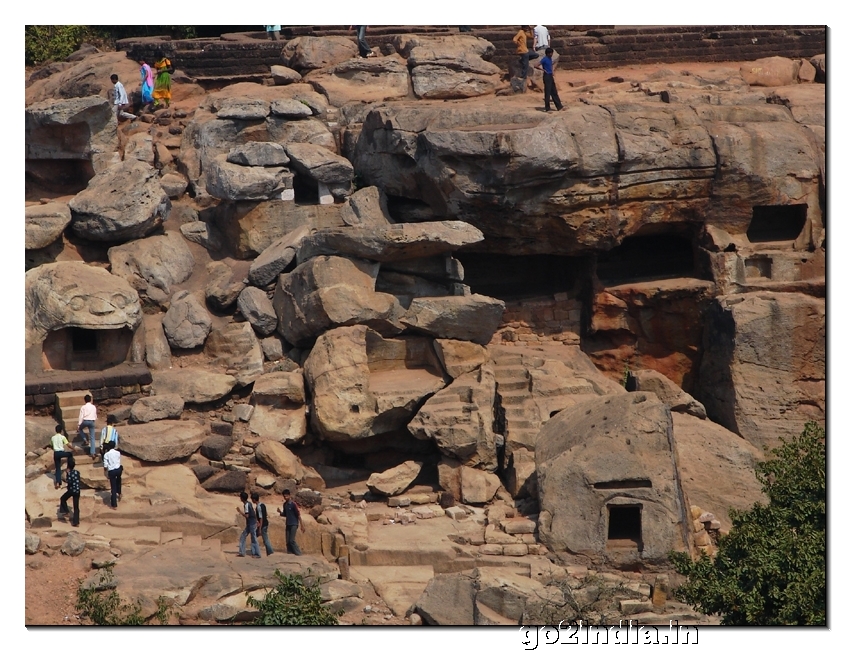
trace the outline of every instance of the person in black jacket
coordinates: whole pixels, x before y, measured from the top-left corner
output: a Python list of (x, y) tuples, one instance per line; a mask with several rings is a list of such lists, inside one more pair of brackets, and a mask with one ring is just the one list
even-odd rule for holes
[(75, 460), (72, 456), (67, 459), (67, 464), (66, 481), (68, 486), (67, 490), (60, 499), (60, 506), (59, 511), (61, 519), (69, 513), (67, 502), (70, 497), (73, 504), (73, 512), (71, 525), (75, 527), (79, 527), (79, 514), (80, 486), (81, 484), (79, 471), (75, 469)]
[(289, 488), (283, 491), (284, 504), (282, 508), (277, 509), (281, 516), (285, 517), (286, 529), (287, 553), (301, 555), (302, 553), (295, 539), (298, 528), (304, 529), (303, 519), (301, 519), (300, 510), (298, 506), (292, 498)]
[(257, 534), (262, 536), (267, 555), (271, 555), (274, 552), (269, 540), (268, 531), (269, 522), (266, 505), (260, 502), (260, 495), (256, 492), (252, 492), (251, 497), (258, 521), (257, 530)]

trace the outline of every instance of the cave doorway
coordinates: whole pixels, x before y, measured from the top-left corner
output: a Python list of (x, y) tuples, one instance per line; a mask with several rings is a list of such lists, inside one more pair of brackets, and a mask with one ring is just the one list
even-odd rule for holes
[(460, 261), (464, 269), (464, 282), (469, 285), (473, 293), (481, 294), (507, 301), (513, 301), (536, 297), (547, 296), (572, 291), (587, 267), (587, 261), (582, 258), (553, 255), (520, 255), (516, 256), (486, 253), (454, 253), (455, 258)]
[(638, 550), (642, 549), (641, 517), (642, 505), (608, 505), (608, 520), (607, 543), (608, 548), (619, 548), (636, 546)]
[(599, 254), (597, 258), (596, 275), (604, 283), (613, 285), (650, 280), (683, 277), (695, 277), (695, 252), (691, 238), (681, 233), (660, 233), (626, 237), (621, 244), (611, 250)]
[(792, 205), (753, 206), (753, 215), (747, 231), (747, 237), (751, 243), (756, 243), (790, 241), (797, 240), (805, 225), (807, 216), (807, 204), (795, 204)]

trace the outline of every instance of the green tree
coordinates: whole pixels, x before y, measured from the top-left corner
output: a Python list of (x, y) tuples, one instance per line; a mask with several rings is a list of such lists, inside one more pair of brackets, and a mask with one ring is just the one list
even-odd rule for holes
[(800, 436), (794, 437), (774, 450), (772, 459), (758, 465), (757, 475), (769, 504), (757, 504), (747, 511), (730, 510), (733, 526), (729, 534), (719, 540), (717, 553), (713, 561), (704, 555), (694, 562), (686, 553), (672, 553), (671, 558), (678, 571), (688, 579), (676, 592), (676, 596), (705, 614), (720, 614), (724, 625), (826, 625), (826, 500), (826, 480), (825, 430), (813, 422), (808, 422)]
[(275, 575), (279, 583), (260, 600), (248, 595), (247, 604), (259, 610), (260, 614), (252, 623), (256, 625), (282, 626), (305, 625), (337, 625), (339, 615), (326, 606), (322, 604), (320, 588), (316, 585), (308, 586), (300, 574), (284, 575), (276, 568)]

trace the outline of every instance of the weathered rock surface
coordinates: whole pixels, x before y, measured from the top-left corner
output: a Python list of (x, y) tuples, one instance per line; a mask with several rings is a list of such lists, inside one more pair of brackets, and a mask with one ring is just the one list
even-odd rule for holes
[(285, 65), (301, 73), (311, 70), (323, 68), (348, 60), (357, 55), (357, 46), (351, 39), (341, 36), (314, 37), (310, 36), (299, 36), (288, 41), (281, 53), (281, 57)]
[(144, 330), (145, 360), (149, 368), (156, 370), (163, 370), (171, 367), (171, 352), (170, 347), (162, 326), (162, 322), (163, 314), (153, 314), (149, 315), (145, 315), (143, 324)]
[(410, 433), (420, 439), (434, 439), (443, 454), (456, 458), (469, 466), (493, 471), (497, 466), (495, 439), (493, 428), (493, 404), (495, 396), (495, 379), (492, 364), (485, 364), (475, 370), (459, 376), (448, 386), (430, 397), (420, 409), (408, 426)]
[(459, 573), (449, 573), (439, 574), (430, 580), (425, 590), (415, 604), (415, 609), (429, 625), (474, 625), (473, 615), (475, 588), (473, 578)]
[(268, 116), (269, 112), (269, 102), (262, 99), (242, 97), (231, 97), (223, 99), (218, 105), (216, 115), (220, 119), (249, 120), (261, 120)]
[(160, 185), (158, 171), (148, 164), (130, 159), (109, 167), (91, 179), (86, 189), (75, 196), (68, 204), (73, 216), (72, 229), (81, 238), (97, 241), (124, 241), (146, 236), (166, 219), (172, 206), (169, 199)]
[(71, 213), (66, 203), (51, 202), (46, 204), (29, 206), (25, 207), (25, 250), (31, 250), (44, 248), (58, 239), (71, 221)]
[(277, 167), (286, 166), (290, 161), (283, 146), (273, 142), (248, 142), (233, 148), (226, 157), (227, 162), (239, 165), (248, 166)]
[(545, 586), (539, 581), (533, 578), (506, 572), (499, 567), (477, 567), (473, 573), (477, 588), (475, 595), (476, 610), (484, 606), (498, 615), (518, 624), (522, 619), (524, 613), (535, 606), (546, 605), (556, 607), (564, 604), (564, 596), (556, 586)]
[(472, 371), (488, 361), (490, 357), (487, 348), (472, 342), (449, 339), (435, 339), (434, 346), (436, 353), (446, 372), (453, 378), (457, 378), (464, 374)]
[(203, 344), (212, 327), (212, 320), (207, 310), (197, 296), (187, 291), (180, 291), (172, 296), (171, 305), (162, 320), (162, 325), (167, 339), (172, 347), (188, 349), (197, 347)]
[(541, 512), (538, 529), (540, 540), (551, 550), (566, 550), (617, 561), (616, 551), (607, 547), (609, 508), (640, 506), (640, 530), (642, 546), (624, 552), (627, 557), (650, 564), (666, 561), (669, 551), (685, 548), (683, 508), (677, 483), (675, 460), (671, 447), (672, 420), (669, 409), (652, 393), (635, 392), (591, 398), (561, 412), (544, 424), (539, 433), (535, 451)]
[(335, 106), (341, 106), (353, 99), (365, 102), (383, 101), (408, 97), (410, 76), (406, 62), (397, 55), (375, 58), (352, 58), (332, 66), (311, 73), (307, 80), (316, 90), (327, 96), (330, 103)]
[(800, 62), (783, 57), (776, 56), (761, 59), (742, 65), (740, 71), (743, 78), (750, 86), (785, 86), (797, 83), (797, 76), (800, 69)]
[(160, 184), (167, 196), (171, 199), (178, 199), (182, 197), (188, 188), (188, 182), (185, 177), (180, 174), (174, 173), (166, 173), (160, 179)]
[(308, 345), (318, 336), (330, 328), (362, 323), (388, 333), (398, 333), (402, 328), (396, 324), (402, 310), (398, 302), (393, 296), (374, 292), (378, 265), (365, 261), (333, 256), (312, 257), (288, 274), (280, 276), (276, 289), (273, 302), (278, 318), (278, 332), (296, 347)]
[(292, 189), (292, 174), (286, 167), (249, 167), (228, 162), (226, 155), (222, 154), (215, 157), (205, 169), (206, 189), (212, 197), (232, 201), (259, 201), (279, 198), (282, 192), (287, 189)]
[(180, 233), (188, 240), (198, 244), (211, 251), (219, 251), (223, 248), (223, 243), (217, 230), (211, 224), (201, 221), (194, 221), (180, 226)]
[(706, 418), (705, 407), (666, 377), (655, 370), (649, 369), (634, 371), (638, 384), (638, 390), (656, 393), (659, 399), (670, 407), (671, 411), (687, 413), (702, 419)]
[(132, 406), (130, 413), (130, 423), (135, 424), (148, 422), (165, 419), (178, 419), (183, 412), (184, 402), (180, 395), (174, 394), (158, 394), (158, 395), (140, 398)]
[(698, 392), (709, 416), (760, 449), (777, 447), (780, 436), (789, 439), (801, 432), (806, 421), (824, 422), (825, 394), (825, 303), (823, 299), (800, 294), (756, 292), (741, 296), (721, 296), (709, 312), (705, 328), (704, 350)]
[(203, 403), (215, 401), (227, 395), (236, 384), (236, 379), (229, 375), (196, 368), (180, 368), (178, 369), (165, 370), (153, 373), (153, 389), (157, 394), (176, 393), (180, 395), (186, 403)]
[(238, 385), (243, 386), (251, 383), (263, 373), (263, 355), (258, 341), (250, 323), (243, 322), (239, 323), (230, 323), (220, 328), (213, 329), (207, 338), (204, 348), (205, 354), (213, 361), (213, 366), (221, 366), (225, 368), (227, 373), (234, 376)]
[(310, 232), (309, 226), (303, 225), (298, 227), (274, 242), (269, 246), (253, 261), (249, 270), (248, 281), (258, 287), (264, 287), (276, 280), (279, 275), (288, 268), (295, 258), (300, 243)]
[(256, 287), (246, 287), (241, 292), (237, 300), (237, 306), (240, 312), (260, 336), (268, 336), (275, 331), (277, 324), (277, 316), (271, 301), (265, 292)]
[(468, 296), (429, 297), (413, 299), (408, 310), (401, 319), (401, 323), (415, 330), (424, 332), (439, 338), (448, 338), (472, 341), (484, 345), (488, 343), (499, 325), (504, 308), (504, 301), (476, 294)]
[(351, 226), (386, 226), (394, 223), (387, 206), (387, 197), (378, 187), (370, 186), (353, 193), (347, 202), (340, 210), (340, 217), (345, 224)]
[[(246, 490), (248, 477), (245, 472), (237, 470), (229, 470), (217, 474), (205, 480), (202, 486), (205, 490), (211, 491), (226, 492), (237, 494)], [(210, 446), (205, 449), (210, 452)], [(202, 453), (205, 448), (202, 446)]]
[(160, 420), (143, 424), (124, 425), (120, 429), (120, 451), (145, 461), (158, 462), (186, 458), (197, 451), (209, 432), (202, 425), (194, 421), (178, 421)]
[(273, 440), (264, 440), (259, 443), (255, 449), (255, 454), (258, 461), (270, 469), (279, 477), (293, 479), (297, 481), (303, 477), (304, 469), (298, 457), (294, 454), (281, 443)]
[(245, 286), (244, 282), (234, 279), (234, 271), (225, 261), (213, 261), (206, 266), (207, 276), (207, 283), (205, 289), (206, 302), (215, 309), (221, 311), (229, 309), (236, 301), (239, 295)]
[(137, 291), (144, 291), (149, 297), (156, 298), (159, 303), (170, 294), (174, 286), (187, 280), (194, 270), (195, 259), (182, 237), (175, 233), (171, 232), (137, 240), (108, 249), (108, 255), (113, 274), (126, 279)]
[(424, 463), (413, 461), (409, 461), (380, 473), (373, 473), (367, 481), (367, 485), (372, 492), (378, 494), (386, 496), (394, 496), (402, 493), (415, 481), (422, 469)]
[(286, 147), (286, 151), (290, 158), (292, 168), (297, 172), (315, 181), (328, 184), (347, 183), (353, 179), (354, 171), (352, 164), (346, 159), (330, 151), (322, 146), (306, 143), (288, 143)]
[(480, 96), (494, 93), (500, 84), (500, 73), (481, 74), (464, 70), (455, 70), (447, 66), (425, 64), (413, 68), (411, 76), (414, 92), (420, 99), (460, 99)]
[(88, 329), (119, 329), (123, 327), (134, 329), (141, 323), (142, 315), (138, 294), (124, 279), (114, 276), (104, 269), (87, 265), (81, 262), (55, 262), (41, 265), (27, 272), (25, 278), (25, 311), (26, 345), (28, 349), (41, 343), (50, 331), (65, 327), (78, 327)]
[(229, 436), (217, 435), (210, 435), (205, 438), (200, 448), (200, 452), (206, 459), (219, 461), (223, 460), (229, 452), (232, 445), (233, 441)]
[(56, 420), (52, 418), (35, 416), (25, 416), (25, 452), (40, 451), (50, 444), (50, 439), (55, 433)]
[(294, 70), (285, 66), (279, 65), (272, 65), (270, 71), (275, 85), (286, 85), (299, 82), (302, 78), (300, 74)]

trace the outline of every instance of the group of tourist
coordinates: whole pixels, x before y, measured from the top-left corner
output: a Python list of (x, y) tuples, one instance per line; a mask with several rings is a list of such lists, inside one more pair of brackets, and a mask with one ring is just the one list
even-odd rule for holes
[[(170, 106), (171, 96), (171, 76), (174, 72), (173, 63), (159, 50), (155, 55), (154, 70), (149, 66), (145, 59), (140, 59), (141, 95), (141, 111), (157, 109)], [(138, 116), (128, 112), (131, 104), (125, 88), (117, 74), (112, 74), (111, 79), (113, 86), (113, 106), (117, 120), (135, 120)]]
[[(266, 505), (260, 501), (260, 494), (253, 491), (250, 496), (245, 492), (241, 492), (240, 497), (243, 506), (237, 507), (237, 511), (245, 520), (245, 527), (240, 537), (239, 544), (238, 557), (245, 557), (246, 541), (250, 536), (251, 544), (251, 556), (255, 558), (261, 557), (258, 539), (261, 535), (263, 540), (267, 556), (273, 554), (274, 551), (269, 540), (268, 533), (269, 520)], [(299, 528), (303, 530), (304, 526), (299, 507), (292, 497), (290, 489), (286, 489), (282, 492), (284, 501), (281, 508), (276, 509), (278, 513), (285, 518), (287, 553), (298, 555), (302, 553), (296, 541), (296, 535)]]
[[(544, 96), (544, 111), (550, 112), (550, 102), (554, 102), (556, 109), (560, 111), (562, 106), (554, 80), (554, 64), (552, 59), (554, 52), (552, 48), (548, 29), (544, 26), (540, 25), (534, 27), (528, 26), (520, 26), (518, 32), (512, 40), (516, 45), (516, 53), (519, 57), (520, 75), (524, 85), (528, 75), (530, 61), (539, 59), (539, 66), (543, 72)], [(528, 38), (533, 38), (533, 51), (528, 50)]]
[[(73, 447), (65, 434), (63, 425), (57, 424), (50, 442), (54, 453), (54, 488), (58, 490), (62, 485), (62, 460), (67, 459), (65, 477), (67, 490), (60, 498), (59, 513), (61, 518), (72, 514), (72, 526), (79, 526), (80, 472), (76, 468), (76, 461), (73, 455)], [(117, 448), (118, 438), (117, 419), (111, 413), (107, 418), (107, 424), (101, 430), (97, 446), (105, 473), (109, 479), (111, 492), (110, 507), (117, 510), (117, 503), (121, 498), (121, 479), (123, 472), (120, 453)], [(95, 461), (97, 454), (95, 443), (95, 426), (97, 418), (97, 410), (90, 395), (85, 395), (84, 403), (79, 412), (77, 432), (82, 441), (84, 453), (88, 447), (88, 455)], [(72, 501), (73, 513), (68, 510), (68, 499)]]

